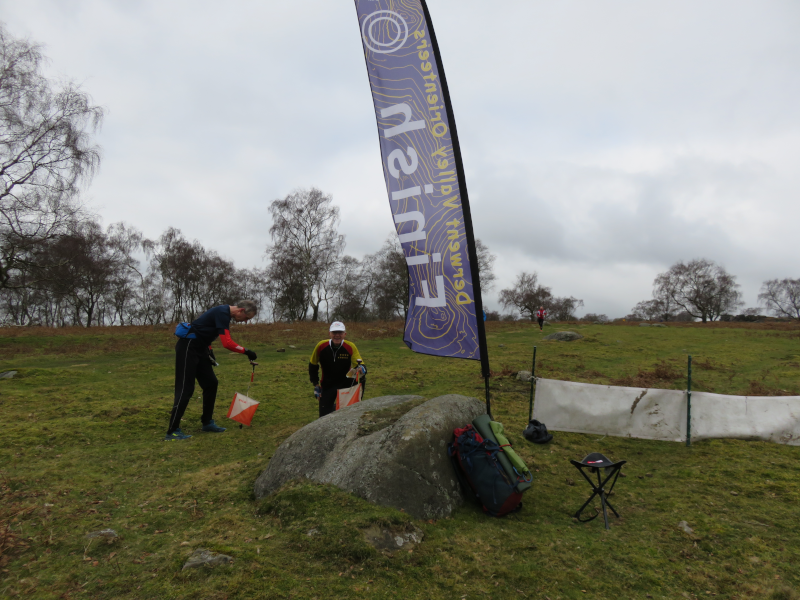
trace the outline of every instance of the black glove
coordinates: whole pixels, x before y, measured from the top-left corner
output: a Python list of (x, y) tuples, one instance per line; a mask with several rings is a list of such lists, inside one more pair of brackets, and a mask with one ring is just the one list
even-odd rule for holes
[(257, 359), (257, 355), (254, 351), (246, 349), (245, 348), (244, 353), (248, 358), (250, 361), (254, 361)]
[(219, 366), (216, 360), (215, 355), (213, 349), (209, 348), (208, 349), (208, 354), (210, 361), (213, 366)]

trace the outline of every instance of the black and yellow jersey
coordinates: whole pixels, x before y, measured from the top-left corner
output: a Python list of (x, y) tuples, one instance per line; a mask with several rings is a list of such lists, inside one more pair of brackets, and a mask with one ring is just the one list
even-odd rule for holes
[[(323, 340), (317, 344), (311, 355), (309, 365), (309, 373), (310, 381), (315, 385), (319, 383), (323, 389), (340, 389), (353, 385), (353, 381), (347, 377), (348, 370), (357, 366), (357, 360), (361, 359), (360, 353), (353, 343), (345, 340), (337, 349), (332, 344), (331, 340)], [(322, 367), (322, 377), (318, 372)]]

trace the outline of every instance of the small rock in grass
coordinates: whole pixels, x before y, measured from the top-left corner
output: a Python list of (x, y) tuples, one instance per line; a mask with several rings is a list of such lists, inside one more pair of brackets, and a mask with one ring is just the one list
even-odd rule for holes
[(280, 348), (275, 351), (277, 352), (284, 352), (286, 351), (285, 348)]
[(735, 491), (731, 491), (730, 494), (734, 496), (738, 496), (739, 494), (739, 493)]
[(408, 523), (404, 525), (384, 526), (372, 525), (361, 530), (367, 543), (368, 543), (378, 550), (384, 552), (393, 552), (399, 550), (403, 550), (411, 552), (415, 546), (422, 542), (424, 538), (424, 534), (422, 530), (412, 524)]
[(682, 529), (685, 533), (690, 534), (690, 535), (694, 533), (694, 530), (690, 527), (686, 521), (680, 521), (678, 524), (678, 528)]
[(91, 532), (86, 535), (87, 538), (96, 538), (100, 537), (108, 539), (114, 539), (118, 537), (118, 534), (112, 529), (98, 530), (100, 531)]
[(213, 552), (203, 548), (197, 548), (184, 565), (182, 570), (204, 566), (206, 565), (213, 566), (224, 564), (228, 564), (233, 562), (233, 558), (230, 556)]
[(566, 478), (566, 484), (570, 486), (574, 486), (574, 480), (570, 478)]
[(0, 379), (6, 379), (6, 378), (10, 379), (14, 377), (17, 373), (17, 371), (8, 371), (0, 373)]
[(306, 534), (308, 537), (312, 537), (319, 534), (319, 530), (315, 528), (313, 528), (306, 533)]
[(292, 349), (294, 349), (297, 347), (293, 345), (289, 345), (288, 347)]
[(653, 476), (652, 473), (646, 473), (645, 476), (647, 477), (651, 477)]
[(562, 341), (573, 341), (584, 338), (583, 336), (577, 333), (570, 331), (560, 331), (544, 337), (543, 340)]
[(530, 382), (531, 378), (531, 372), (529, 371), (519, 371), (516, 375), (516, 379), (525, 383)]

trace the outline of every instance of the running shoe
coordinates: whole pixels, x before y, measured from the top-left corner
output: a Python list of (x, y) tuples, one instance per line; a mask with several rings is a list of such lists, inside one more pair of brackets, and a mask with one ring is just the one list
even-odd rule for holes
[(214, 420), (212, 420), (207, 424), (203, 425), (202, 431), (207, 432), (211, 432), (218, 433), (226, 431), (226, 428), (221, 427), (216, 425)]
[(180, 428), (173, 432), (169, 433), (165, 436), (164, 441), (181, 441), (186, 440), (191, 438), (192, 436), (183, 433)]

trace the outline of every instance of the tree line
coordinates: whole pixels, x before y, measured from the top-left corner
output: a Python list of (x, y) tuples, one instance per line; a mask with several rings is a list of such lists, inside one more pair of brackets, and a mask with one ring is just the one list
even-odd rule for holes
[[(409, 308), (407, 265), (396, 235), (390, 235), (378, 251), (360, 260), (345, 254), (345, 236), (338, 232), (339, 210), (330, 195), (315, 188), (298, 190), (269, 204), (274, 223), (269, 231), (272, 242), (264, 249), (268, 264), (264, 269), (237, 269), (234, 264), (196, 241), (189, 241), (179, 229), (169, 228), (156, 240), (145, 239), (139, 230), (119, 222), (104, 229), (95, 219), (75, 220), (64, 232), (41, 239), (28, 260), (29, 268), (14, 268), (0, 291), (0, 313), (4, 322), (17, 325), (77, 326), (158, 324), (191, 320), (214, 305), (235, 303), (239, 298), (254, 298), (262, 308), (258, 317), (265, 321), (340, 320), (353, 321), (405, 319)], [(485, 283), (491, 286), (493, 255), (478, 240), (478, 255)]]
[[(751, 320), (758, 318), (759, 308), (749, 308), (739, 315), (735, 313), (745, 305), (735, 276), (730, 274), (723, 267), (708, 259), (699, 258), (688, 262), (679, 261), (655, 278), (653, 285), (653, 298), (637, 303), (627, 318), (634, 320), (680, 321)], [(777, 317), (800, 320), (800, 279), (770, 279), (763, 283), (758, 299), (765, 309)]]

